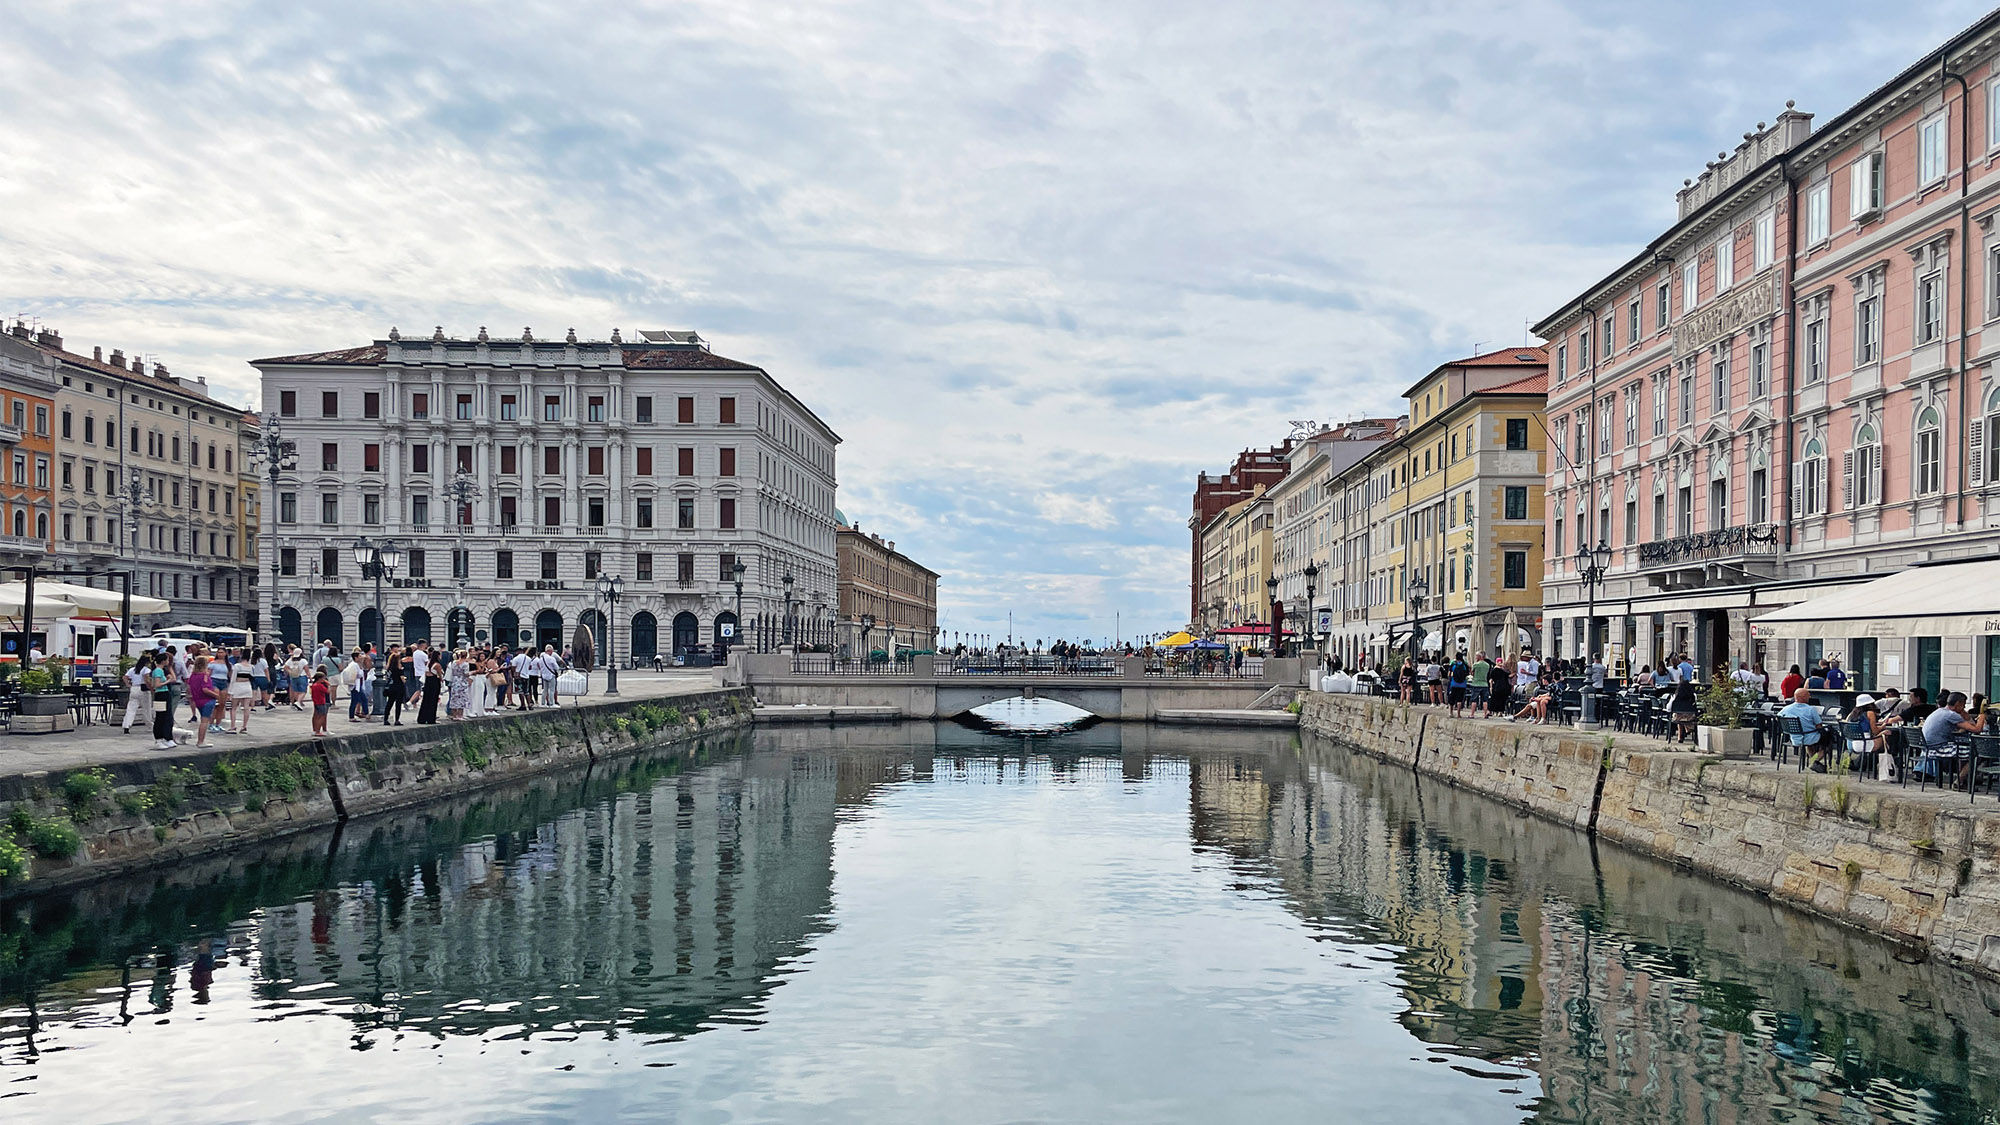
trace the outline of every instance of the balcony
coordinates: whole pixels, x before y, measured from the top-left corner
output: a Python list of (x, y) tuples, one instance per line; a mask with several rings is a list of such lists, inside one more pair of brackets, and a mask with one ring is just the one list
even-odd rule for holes
[(1778, 526), (1767, 524), (1699, 532), (1639, 545), (1638, 568), (1653, 588), (1666, 590), (1735, 585), (1772, 578), (1781, 537)]
[(24, 430), (18, 426), (4, 423), (0, 423), (0, 445), (11, 446), (20, 442), (25, 436)]

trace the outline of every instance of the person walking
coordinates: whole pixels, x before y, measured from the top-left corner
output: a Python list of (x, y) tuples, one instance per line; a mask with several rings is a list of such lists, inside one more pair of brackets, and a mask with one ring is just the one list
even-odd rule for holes
[(282, 670), (288, 682), (288, 700), (293, 710), (305, 710), (309, 704), (310, 682), (308, 676), (309, 666), (302, 652), (294, 646)]
[(172, 660), (154, 663), (148, 678), (153, 706), (153, 735), (156, 749), (173, 749), (179, 745), (173, 738), (173, 724), (175, 689), (179, 682)]
[(444, 681), (444, 669), (440, 662), (433, 660), (427, 662), (417, 720), (418, 725), (434, 725), (437, 721), (437, 713), (439, 700)]
[(369, 674), (373, 661), (365, 650), (356, 650), (351, 661), (342, 673), (343, 683), (347, 686), (349, 702), (349, 721), (353, 723), (365, 721), (370, 716), (369, 693)]
[(407, 683), (404, 676), (404, 659), (400, 646), (391, 646), (388, 651), (384, 689), (385, 700), (382, 725), (402, 725), (401, 718), (402, 708), (407, 696)]
[(454, 653), (446, 674), (447, 700), (447, 715), (455, 721), (464, 719), (470, 693), (470, 677), (468, 672), (466, 654), (462, 649)]
[(538, 661), (537, 674), (541, 682), (544, 705), (549, 706), (559, 706), (557, 688), (562, 666), (561, 659), (556, 653), (553, 644), (545, 646), (544, 652)]
[(124, 674), (123, 678), (128, 690), (128, 701), (122, 725), (124, 734), (129, 735), (135, 721), (144, 711), (151, 698), (151, 688), (147, 679), (156, 662), (152, 653), (143, 653)]

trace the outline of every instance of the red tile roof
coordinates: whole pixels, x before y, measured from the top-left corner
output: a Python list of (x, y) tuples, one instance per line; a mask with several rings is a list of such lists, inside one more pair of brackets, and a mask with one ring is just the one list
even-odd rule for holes
[(1495, 366), (1511, 366), (1529, 364), (1547, 364), (1547, 352), (1543, 345), (1531, 345), (1501, 349), (1440, 365), (1450, 367)]
[(1516, 381), (1482, 390), (1474, 393), (1491, 395), (1510, 394), (1546, 394), (1548, 382), (1546, 369)]

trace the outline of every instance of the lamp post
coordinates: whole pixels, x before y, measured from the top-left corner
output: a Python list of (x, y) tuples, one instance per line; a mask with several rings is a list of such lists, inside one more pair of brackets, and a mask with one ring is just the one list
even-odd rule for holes
[(1311, 636), (1316, 666), (1320, 655), (1320, 642), (1316, 622), (1314, 604), (1318, 571), (1317, 565), (1309, 561), (1303, 571), (1306, 584), (1306, 598), (1307, 636)]
[[(1585, 586), (1587, 594), (1587, 615), (1582, 656), (1587, 666), (1595, 652), (1595, 591), (1603, 581), (1611, 556), (1611, 549), (1601, 540), (1596, 547), (1580, 546), (1575, 556), (1579, 578)], [(1581, 701), (1580, 729), (1597, 729), (1596, 698), (1586, 681)]]
[(1423, 604), (1429, 592), (1428, 581), (1424, 574), (1420, 573), (1410, 579), (1406, 592), (1411, 607), (1412, 625), (1410, 640), (1411, 657), (1413, 661), (1420, 659), (1420, 639)]
[(609, 605), (609, 613), (604, 625), (605, 636), (602, 643), (604, 651), (607, 674), (606, 695), (619, 695), (617, 684), (617, 670), (615, 658), (615, 619), (616, 603), (622, 596), (624, 585), (622, 577), (610, 577), (600, 574), (596, 582), (596, 594)]
[[(392, 541), (371, 541), (365, 538), (358, 538), (353, 547), (353, 555), (364, 576), (374, 575), (374, 598), (378, 629), (378, 654), (386, 648), (386, 621), (383, 608), (383, 579), (400, 567), (403, 557), (402, 547)], [(383, 693), (386, 676), (386, 661), (377, 660), (374, 681), (377, 701), (386, 702)]]
[[(733, 626), (737, 635), (730, 640), (740, 643), (743, 626), (742, 612), (743, 584), (747, 566), (739, 559), (733, 563), (731, 574), (733, 579), (735, 598), (734, 622)], [(727, 659), (727, 650), (725, 650), (725, 663)]]
[[(272, 576), (271, 603), (272, 607), (271, 628), (276, 629), (281, 609), (278, 587), (280, 549), (276, 533), (277, 523), (277, 490), (282, 473), (296, 466), (296, 443), (285, 439), (279, 419), (267, 411), (262, 420), (259, 436), (249, 452), (261, 461), (269, 485), (264, 498), (264, 508), (272, 513), (272, 527), (266, 538), (271, 548), (271, 570)], [(129, 486), (136, 486), (137, 480), (127, 482)]]
[(1279, 628), (1276, 593), (1279, 586), (1279, 579), (1274, 575), (1267, 578), (1267, 612), (1270, 629), (1270, 654), (1274, 657), (1279, 656)]
[(872, 662), (872, 650), (869, 645), (869, 636), (875, 624), (875, 617), (871, 614), (863, 614), (861, 618), (862, 630), (862, 657), (864, 666)]
[(793, 643), (793, 626), (792, 609), (795, 578), (789, 571), (782, 576), (784, 604), (784, 614), (781, 627), (781, 633), (784, 643)]

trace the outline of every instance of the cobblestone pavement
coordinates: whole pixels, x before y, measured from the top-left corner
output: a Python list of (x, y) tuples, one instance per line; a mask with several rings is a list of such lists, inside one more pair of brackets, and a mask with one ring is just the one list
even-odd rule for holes
[[(150, 735), (150, 713), (141, 713), (129, 735), (122, 732), (123, 705), (112, 708), (110, 722), (84, 726), (69, 732), (36, 735), (0, 733), (0, 777), (43, 771), (60, 771), (171, 754), (185, 756), (194, 749), (191, 736), (173, 751), (156, 751)], [(310, 712), (280, 704), (275, 711), (253, 710), (247, 735), (210, 734), (208, 749), (221, 753), (299, 742), (310, 738)], [(618, 700), (664, 698), (715, 690), (709, 671), (620, 671)], [(329, 716), (329, 735), (338, 738), (375, 729), (372, 725), (347, 720), (345, 698), (338, 700)], [(583, 706), (606, 701), (602, 671), (591, 674), (591, 694), (582, 698)], [(177, 712), (176, 725), (183, 730), (191, 730), (185, 705)], [(403, 725), (415, 725), (416, 705), (404, 707)], [(502, 720), (516, 713), (511, 710), (468, 722)], [(439, 726), (452, 725), (440, 703)], [(574, 706), (574, 701), (565, 696), (564, 707)]]

